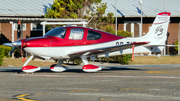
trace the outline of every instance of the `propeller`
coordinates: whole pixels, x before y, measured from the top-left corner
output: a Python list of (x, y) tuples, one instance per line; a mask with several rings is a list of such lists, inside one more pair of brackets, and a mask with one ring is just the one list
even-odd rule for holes
[(21, 52), (21, 56), (22, 54), (22, 44), (20, 40), (19, 41), (21, 34), (21, 20), (19, 20), (17, 28), (17, 40), (19, 40), (11, 43), (5, 43), (2, 45), (12, 47), (14, 48), (7, 54), (10, 55), (14, 52), (14, 51), (16, 48), (20, 50)]
[(5, 43), (2, 45), (12, 47), (14, 48), (7, 54), (10, 55), (14, 52), (14, 51), (16, 48), (20, 50), (22, 55), (22, 45), (21, 40), (16, 41), (11, 43)]

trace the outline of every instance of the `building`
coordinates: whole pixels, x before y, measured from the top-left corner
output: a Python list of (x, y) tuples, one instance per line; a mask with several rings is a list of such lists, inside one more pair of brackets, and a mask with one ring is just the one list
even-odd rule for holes
[[(142, 33), (142, 35), (140, 31), (141, 19), (141, 5), (138, 0), (102, 0), (103, 3), (107, 3), (107, 8), (106, 13), (110, 12), (117, 13), (117, 16), (118, 30), (122, 30), (131, 32), (133, 33), (133, 37), (137, 37), (145, 35), (148, 31), (155, 17), (159, 12), (166, 11), (171, 12), (171, 20), (168, 31), (168, 35), (167, 44), (168, 44), (172, 45), (174, 42), (178, 40), (178, 31), (180, 28), (179, 24), (180, 20), (180, 13), (179, 9), (180, 1), (178, 0), (143, 0), (142, 5), (143, 16)], [(44, 19), (44, 15), (47, 11), (46, 10), (53, 4), (53, 0), (29, 0), (31, 1), (25, 0), (0, 0), (0, 33), (1, 35), (0, 44), (4, 43), (2, 42), (12, 41), (16, 41), (17, 39), (17, 26), (18, 20), (21, 20), (23, 34), (22, 34), (21, 38), (25, 38), (37, 36), (42, 36), (43, 34), (43, 28), (41, 24), (39, 23), (46, 21), (51, 21), (47, 19)], [(166, 54), (175, 54), (174, 47), (167, 47), (166, 52)], [(12, 37), (12, 33), (14, 33), (14, 40)], [(11, 29), (14, 27), (14, 30)], [(56, 20), (59, 21), (61, 20)]]
[[(168, 31), (168, 35), (167, 44), (169, 45), (173, 45), (176, 40), (177, 42), (178, 38), (178, 31), (180, 28), (180, 11), (177, 9), (179, 9), (180, 1), (178, 0), (142, 0), (142, 7), (143, 19), (142, 30), (142, 34), (140, 33), (141, 17), (141, 7), (140, 0), (102, 0), (102, 2), (107, 3), (107, 9), (106, 14), (109, 12), (113, 12), (115, 15), (115, 10), (117, 14), (118, 27), (118, 30), (122, 30), (132, 32), (134, 37), (137, 37), (145, 35), (149, 30), (154, 19), (159, 12), (165, 12), (163, 11), (171, 12), (171, 17)], [(176, 52), (174, 49), (174, 47), (166, 47), (166, 54), (176, 54)]]

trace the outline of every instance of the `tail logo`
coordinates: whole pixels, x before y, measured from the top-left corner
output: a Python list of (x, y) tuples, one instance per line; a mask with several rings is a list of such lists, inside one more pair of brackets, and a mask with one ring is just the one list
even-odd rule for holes
[(158, 37), (159, 36), (163, 33), (163, 29), (161, 24), (160, 26), (158, 26), (155, 30), (155, 35), (156, 33)]

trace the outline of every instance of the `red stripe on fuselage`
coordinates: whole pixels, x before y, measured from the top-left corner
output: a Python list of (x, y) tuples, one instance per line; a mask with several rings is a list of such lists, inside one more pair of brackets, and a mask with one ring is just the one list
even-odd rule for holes
[[(23, 44), (24, 49), (26, 47), (55, 47), (72, 46), (85, 45), (98, 44), (112, 41), (124, 38), (125, 37), (114, 36), (116, 35), (111, 34), (101, 31), (93, 29), (82, 27), (65, 27), (66, 29), (66, 35), (64, 39), (58, 37), (50, 36), (46, 36), (34, 38), (25, 40)], [(75, 40), (69, 39), (70, 32), (71, 28), (77, 28), (84, 29), (84, 35), (82, 39), (80, 40)], [(103, 36), (100, 39), (96, 40), (87, 40), (88, 29), (89, 30), (91, 30), (99, 33)]]

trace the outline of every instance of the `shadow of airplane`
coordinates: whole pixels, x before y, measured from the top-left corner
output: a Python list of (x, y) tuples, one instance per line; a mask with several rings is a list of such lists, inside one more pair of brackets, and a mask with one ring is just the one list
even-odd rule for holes
[[(126, 71), (131, 70), (138, 71), (136, 70), (141, 71), (142, 69), (129, 68), (123, 67), (121, 68), (117, 67), (113, 66), (115, 67), (111, 66), (113, 67), (106, 67), (102, 68), (102, 70), (98, 72), (104, 71), (102, 72), (107, 71)], [(20, 74), (25, 73), (19, 68), (20, 69), (16, 69), (10, 68), (12, 69), (5, 69), (1, 70), (0, 68), (0, 72), (10, 72)], [(85, 72), (80, 68), (76, 69), (78, 68), (70, 68), (67, 70), (63, 72), (68, 73), (87, 73)], [(58, 72), (54, 72), (49, 69), (43, 68), (39, 71), (35, 72), (36, 73), (60, 73)]]

